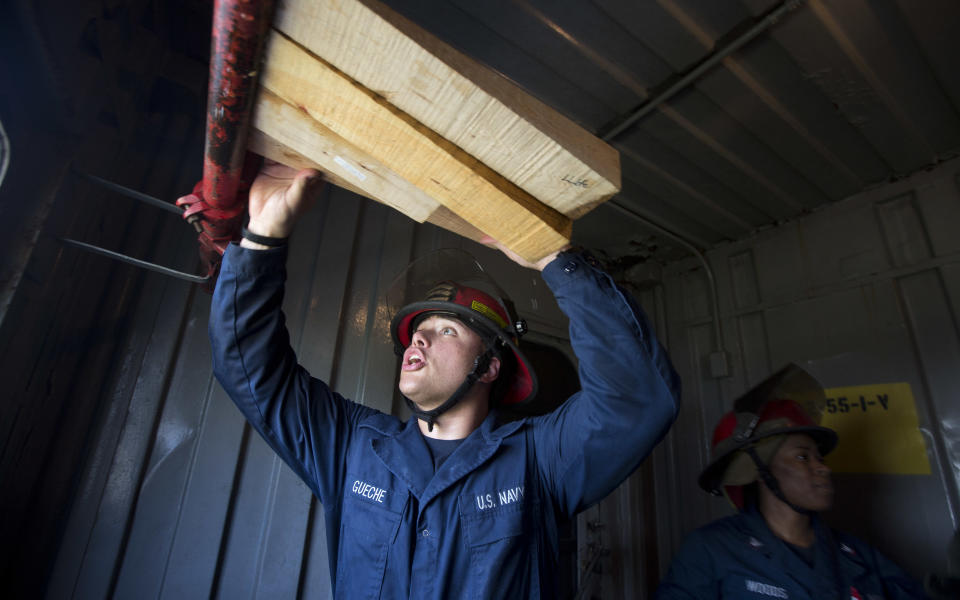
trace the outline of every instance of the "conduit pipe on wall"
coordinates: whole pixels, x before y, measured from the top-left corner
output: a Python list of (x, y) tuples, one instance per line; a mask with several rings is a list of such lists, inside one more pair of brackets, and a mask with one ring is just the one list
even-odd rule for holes
[(716, 378), (729, 376), (729, 363), (723, 340), (722, 330), (720, 320), (716, 280), (711, 267), (704, 256), (697, 247), (680, 236), (638, 214), (615, 201), (611, 199), (606, 204), (641, 222), (646, 226), (653, 229), (665, 237), (675, 241), (690, 251), (702, 264), (706, 273), (710, 292), (711, 310), (716, 350), (710, 355), (710, 367), (711, 375)]

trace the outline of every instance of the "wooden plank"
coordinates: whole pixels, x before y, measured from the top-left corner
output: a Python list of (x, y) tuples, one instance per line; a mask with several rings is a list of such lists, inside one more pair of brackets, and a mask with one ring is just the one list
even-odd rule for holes
[[(255, 153), (270, 159), (298, 169), (309, 168), (323, 170), (320, 165), (268, 136), (264, 132), (254, 129), (250, 131), (248, 142), (248, 149)], [(437, 204), (428, 217), (422, 221), (438, 226), (475, 241), (480, 242), (485, 234), (450, 211), (444, 206)], [(378, 199), (336, 175), (326, 171), (323, 176), (330, 183), (372, 200), (385, 204), (382, 200)]]
[[(302, 110), (286, 102), (274, 93), (260, 88), (252, 120), (252, 127), (279, 144), (279, 148), (258, 148), (257, 153), (296, 168), (316, 168), (325, 172), (333, 183), (367, 197), (387, 204), (419, 222), (424, 222), (439, 205), (437, 201), (366, 153), (315, 120)], [(283, 153), (287, 150), (284, 160), (267, 154)], [(302, 163), (305, 158), (310, 164), (295, 164), (291, 161)], [(261, 143), (265, 141), (259, 138), (251, 142)]]
[[(444, 228), (475, 241), (480, 241), (484, 234), (376, 160), (267, 90), (260, 88), (248, 140), (248, 149), (267, 158), (298, 169), (312, 168), (324, 171), (324, 178), (333, 184), (396, 209), (418, 222), (427, 222)], [(362, 168), (361, 178), (356, 172)]]
[(571, 230), (571, 220), (544, 204), (453, 144), (274, 30), (268, 41), (266, 62), (260, 85), (320, 125), (368, 155), (436, 200), (458, 217), (498, 240), (525, 258), (534, 261), (568, 243)]
[[(316, 161), (312, 160), (290, 148), (258, 129), (252, 129), (249, 134), (248, 141), (248, 150), (266, 158), (297, 169), (311, 168), (323, 171), (322, 166)], [(370, 194), (331, 172), (324, 172), (324, 179), (333, 184), (370, 199), (375, 200)]]
[(452, 48), (376, 0), (282, 0), (273, 21), (277, 29), (385, 99), (546, 204), (575, 219), (617, 192), (620, 187), (620, 166), (617, 151), (497, 73)]

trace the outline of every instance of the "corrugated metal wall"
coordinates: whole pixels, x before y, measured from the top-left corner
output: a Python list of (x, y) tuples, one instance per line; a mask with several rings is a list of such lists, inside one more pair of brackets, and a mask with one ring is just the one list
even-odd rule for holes
[(687, 531), (729, 511), (723, 500), (711, 498), (696, 486), (696, 477), (708, 459), (711, 430), (736, 396), (790, 360), (804, 366), (828, 388), (898, 382), (910, 383), (931, 469), (932, 475), (835, 474), (837, 501), (828, 521), (872, 542), (918, 577), (929, 570), (945, 570), (947, 544), (960, 516), (957, 487), (960, 480), (960, 329), (960, 236), (955, 232), (960, 219), (960, 161), (955, 159), (934, 169), (856, 196), (808, 216), (706, 254), (716, 276), (725, 345), (731, 356), (732, 376), (718, 379), (710, 377), (709, 356), (715, 349), (706, 276), (697, 262), (686, 261), (669, 266), (665, 274), (671, 354), (685, 384), (684, 404), (679, 421), (655, 456), (660, 557), (670, 557)]
[[(43, 127), (26, 118), (15, 123), (11, 168), (0, 192), (0, 203), (9, 206), (44, 202), (51, 207), (49, 218), (19, 222), (22, 237), (36, 236), (23, 253), (3, 255), (4, 262), (23, 259), (19, 281), (4, 280), (13, 292), (0, 324), (0, 378), (4, 382), (0, 405), (0, 564), (6, 597), (35, 597), (40, 594), (76, 493), (94, 493), (80, 477), (84, 462), (110, 460), (95, 443), (96, 422), (101, 418), (140, 419), (156, 400), (140, 391), (163, 386), (181, 328), (178, 316), (193, 293), (188, 286), (64, 246), (56, 237), (74, 238), (186, 270), (197, 268), (195, 233), (177, 217), (118, 197), (70, 175), (71, 165), (162, 198), (175, 197), (199, 178), (203, 127), (198, 116), (203, 97), (171, 81), (155, 81), (125, 90), (122, 97), (142, 110), (119, 120), (107, 108), (81, 132)], [(132, 456), (118, 466), (135, 481), (137, 465)], [(111, 109), (125, 110), (118, 95)], [(157, 322), (166, 326), (152, 333)]]

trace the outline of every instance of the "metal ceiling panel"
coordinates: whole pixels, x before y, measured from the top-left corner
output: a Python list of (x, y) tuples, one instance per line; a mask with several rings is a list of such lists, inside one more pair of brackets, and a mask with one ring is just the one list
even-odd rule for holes
[[(894, 3), (859, 0), (828, 3), (818, 0), (809, 4), (823, 25), (829, 30), (846, 54), (871, 85), (873, 93), (882, 98), (889, 111), (937, 154), (955, 149), (960, 143), (958, 131), (958, 115), (923, 57), (902, 13)], [(927, 3), (916, 3), (911, 11), (920, 12), (931, 10)], [(949, 19), (951, 10), (943, 15)]]
[[(768, 222), (785, 219), (799, 212), (803, 205), (788, 194), (779, 183), (758, 170), (743, 158), (732, 151), (731, 147), (712, 137), (700, 127), (701, 123), (683, 119), (681, 115), (670, 107), (664, 107), (638, 125), (639, 133), (653, 136), (676, 152), (681, 154), (727, 186), (757, 209), (766, 214)], [(684, 126), (678, 127), (678, 120)], [(664, 165), (668, 171), (671, 165)]]
[[(624, 163), (628, 163), (632, 175), (624, 180), (642, 189), (643, 197), (649, 195), (663, 201), (668, 198), (671, 205), (692, 220), (721, 234), (722, 237), (738, 237), (751, 230), (751, 224), (729, 211), (723, 206), (698, 192), (682, 180), (660, 170), (656, 164), (632, 153), (628, 154), (624, 153)], [(622, 203), (630, 205), (623, 200), (631, 195), (631, 190), (625, 185), (620, 197)]]
[[(702, 38), (709, 37), (715, 42), (740, 25), (743, 21), (751, 16), (742, 3), (737, 0), (721, 0), (710, 2), (704, 2), (700, 0), (656, 0), (656, 2), (666, 10), (679, 22), (683, 23), (688, 29), (693, 28), (699, 29)], [(766, 8), (773, 8), (778, 3), (770, 2)]]
[(922, 58), (929, 66), (936, 81), (955, 109), (960, 109), (960, 74), (956, 67), (956, 50), (957, 32), (960, 28), (960, 14), (954, 0), (927, 0), (923, 3), (922, 10), (918, 10), (917, 3), (911, 0), (897, 0), (896, 4), (900, 7), (900, 14), (905, 21), (922, 54)]
[[(866, 183), (881, 180), (887, 173), (886, 165), (852, 125), (843, 119), (834, 106), (799, 68), (781, 46), (768, 39), (757, 39), (736, 55), (723, 60), (723, 67), (705, 75), (697, 86), (712, 93), (716, 80), (732, 75), (744, 84), (737, 94), (746, 96), (739, 101), (757, 108), (752, 111), (743, 110), (736, 113), (738, 120), (756, 134), (767, 139), (770, 147), (806, 173), (819, 170), (822, 163), (826, 163), (826, 172), (819, 176), (839, 179), (838, 185), (846, 184), (858, 192)], [(845, 196), (852, 191), (842, 190)], [(831, 194), (832, 198), (845, 197)]]
[(862, 189), (862, 180), (845, 166), (832, 150), (815, 138), (807, 125), (808, 119), (801, 114), (794, 114), (794, 107), (804, 106), (802, 98), (794, 99), (791, 107), (774, 96), (763, 80), (747, 71), (744, 64), (728, 59), (723, 66), (706, 75), (697, 85), (698, 89), (708, 96), (763, 145), (763, 149), (780, 159), (781, 163), (792, 166), (792, 176), (801, 178), (814, 205), (836, 198), (843, 198)]
[(725, 215), (733, 223), (742, 225), (748, 229), (758, 227), (769, 221), (769, 216), (729, 187), (703, 170), (688, 158), (662, 144), (652, 136), (647, 136), (635, 131), (625, 132), (620, 146), (622, 165), (632, 160), (637, 164), (623, 167), (624, 172), (631, 176), (645, 179), (646, 173), (635, 169), (640, 165), (647, 171), (655, 171), (672, 183), (672, 188), (664, 191), (663, 199), (668, 200), (679, 193), (685, 193), (696, 198), (711, 210), (699, 214), (701, 218), (709, 222), (713, 221), (713, 212)]
[(511, 39), (504, 37), (457, 6), (447, 2), (404, 1), (400, 2), (386, 2), (399, 12), (454, 47), (492, 68), (589, 130), (596, 131), (606, 123), (616, 114), (613, 108), (605, 103), (609, 101), (580, 86), (567, 75), (553, 71), (537, 56), (520, 51)]
[[(827, 199), (795, 166), (788, 163), (774, 150), (775, 146), (765, 144), (726, 112), (728, 107), (706, 98), (694, 88), (689, 93), (681, 94), (670, 104), (682, 117), (683, 127), (698, 131), (698, 138), (713, 148), (733, 166), (759, 184), (766, 190), (772, 202), (782, 202), (797, 210), (808, 208), (824, 203)], [(733, 92), (731, 100), (738, 95)]]
[[(623, 187), (618, 204), (644, 215), (653, 220), (668, 217), (671, 224), (680, 230), (690, 239), (694, 239), (709, 244), (709, 240), (722, 239), (715, 228), (704, 224), (676, 206), (674, 202), (660, 198), (645, 191), (644, 185), (632, 178), (625, 178), (622, 183)], [(603, 213), (609, 218), (611, 209), (606, 208)]]
[[(514, 2), (510, 0), (496, 0), (482, 3), (457, 0), (458, 5), (483, 24), (495, 30), (502, 36), (513, 41), (518, 50), (534, 56), (557, 77), (571, 81), (614, 111), (612, 115), (628, 111), (643, 98), (645, 87), (638, 74), (607, 60), (604, 53), (595, 51), (588, 40), (584, 40), (567, 31), (550, 15), (529, 4)], [(612, 23), (608, 23), (604, 31), (609, 31)], [(509, 18), (503, 18), (503, 14), (510, 14)], [(578, 8), (578, 14), (584, 9)]]
[(914, 118), (908, 115), (888, 83), (879, 77), (890, 75), (885, 71), (878, 72), (831, 10), (818, 2), (811, 2), (780, 26), (770, 31), (777, 42), (783, 45), (804, 71), (833, 103), (849, 122), (856, 126), (881, 155), (892, 169), (900, 173), (909, 173), (935, 160), (936, 152), (914, 123)]
[(667, 64), (673, 73), (683, 71), (701, 59), (706, 48), (695, 36), (691, 34), (659, 4), (654, 2), (637, 2), (630, 0), (597, 0), (596, 4), (616, 22), (618, 26), (629, 33), (641, 44)]

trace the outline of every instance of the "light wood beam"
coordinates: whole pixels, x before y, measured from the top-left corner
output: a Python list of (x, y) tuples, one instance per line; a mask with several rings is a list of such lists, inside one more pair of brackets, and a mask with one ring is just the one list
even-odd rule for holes
[[(275, 161), (298, 169), (313, 168), (324, 172), (324, 178), (331, 183), (360, 195), (395, 208), (415, 219), (415, 214), (407, 213), (401, 203), (388, 204), (384, 199), (392, 197), (396, 198), (408, 193), (402, 186), (414, 187), (396, 174), (392, 174), (403, 183), (392, 189), (388, 189), (385, 196), (376, 196), (376, 192), (383, 192), (385, 186), (362, 186), (356, 183), (352, 173), (342, 177), (337, 171), (327, 169), (330, 163), (329, 156), (320, 150), (319, 160), (314, 160), (295, 150), (293, 146), (280, 142), (256, 126), (258, 118), (254, 115), (254, 127), (250, 132), (248, 140), (248, 149), (255, 153)], [(419, 221), (433, 224), (478, 242), (483, 238), (483, 233), (451, 212), (447, 208), (428, 198), (429, 205), (425, 211), (425, 217)], [(260, 90), (260, 98), (271, 97), (276, 101), (283, 102), (265, 90)], [(303, 150), (315, 155), (317, 153), (311, 146), (305, 145)], [(342, 147), (335, 156), (341, 156), (348, 153)], [(262, 104), (257, 108), (263, 115)]]
[[(498, 240), (528, 260), (536, 260), (566, 244), (571, 232), (571, 220), (544, 204), (458, 147), (292, 41), (274, 30), (268, 42), (267, 58), (261, 81), (263, 87), (321, 127), (320, 146), (328, 145), (334, 135), (404, 179), (444, 206), (457, 217)], [(264, 95), (258, 102), (258, 111), (271, 101)], [(404, 200), (391, 197), (390, 204), (402, 204)], [(316, 161), (316, 155), (300, 152)], [(288, 124), (288, 130), (297, 126)]]
[(549, 206), (575, 219), (617, 192), (620, 187), (619, 155), (616, 150), (495, 72), (454, 49), (376, 0), (281, 0), (273, 24), (286, 35), (434, 131)]
[[(315, 168), (325, 172), (329, 180), (340, 186), (399, 210), (418, 222), (424, 222), (441, 204), (372, 156), (312, 118), (307, 112), (287, 102), (269, 90), (260, 87), (252, 119), (252, 129), (262, 132), (273, 144), (267, 144), (258, 138), (256, 147), (251, 143), (251, 148), (259, 154), (297, 168)], [(268, 149), (272, 155), (287, 155), (287, 162), (265, 154)], [(292, 161), (302, 162), (298, 157), (308, 161), (310, 165), (295, 165)]]

